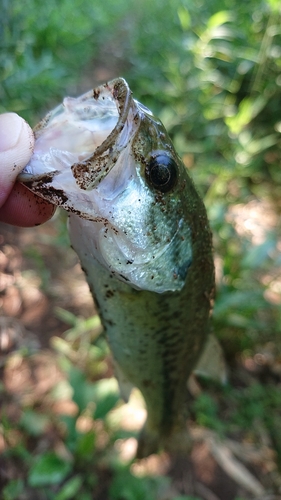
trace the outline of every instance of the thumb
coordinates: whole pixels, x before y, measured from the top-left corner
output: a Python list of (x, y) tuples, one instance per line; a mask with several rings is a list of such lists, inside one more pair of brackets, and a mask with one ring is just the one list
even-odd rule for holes
[(32, 154), (34, 145), (34, 138), (33, 133), (27, 122), (15, 113), (5, 113), (0, 116), (0, 206), (2, 206), (7, 198), (16, 180), (18, 174), (25, 166), (28, 162)]

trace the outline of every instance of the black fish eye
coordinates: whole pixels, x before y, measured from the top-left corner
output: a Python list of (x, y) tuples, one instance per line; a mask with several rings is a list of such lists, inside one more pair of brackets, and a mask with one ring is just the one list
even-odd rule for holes
[(154, 188), (164, 193), (168, 192), (175, 186), (177, 179), (177, 166), (175, 162), (172, 158), (165, 154), (159, 154), (156, 156), (151, 157), (150, 161), (146, 169), (146, 176)]

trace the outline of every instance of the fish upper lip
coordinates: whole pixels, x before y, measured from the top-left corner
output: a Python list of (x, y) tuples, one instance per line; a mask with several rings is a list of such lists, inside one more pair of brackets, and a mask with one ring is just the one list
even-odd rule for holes
[[(117, 156), (123, 148), (119, 144), (121, 135), (127, 120), (130, 108), (137, 107), (132, 97), (132, 93), (126, 81), (121, 77), (113, 80), (103, 85), (97, 87), (81, 96), (81, 100), (88, 97), (92, 97), (98, 101), (102, 92), (106, 90), (111, 94), (115, 102), (119, 115), (117, 123), (106, 138), (85, 160), (76, 162), (71, 165), (71, 170), (76, 183), (80, 189), (87, 190), (95, 188), (114, 166)], [(40, 181), (45, 178), (50, 180), (61, 171), (53, 169), (53, 171), (45, 172), (38, 174), (34, 174), (23, 170), (18, 176), (17, 181), (27, 184)], [(52, 111), (34, 128), (35, 136), (40, 137), (42, 128), (44, 130), (45, 126), (51, 118)], [(97, 161), (98, 165), (96, 168)]]
[[(114, 128), (108, 136), (87, 160), (81, 163), (76, 163), (71, 166), (71, 169), (76, 182), (80, 188), (85, 190), (92, 189), (106, 176), (113, 167), (115, 163), (113, 156), (115, 156), (120, 152), (120, 148), (118, 148), (118, 140), (127, 120), (130, 107), (132, 107), (134, 103), (131, 90), (130, 90), (126, 81), (122, 78), (118, 78), (104, 85), (104, 86), (112, 95), (118, 106), (119, 118), (117, 123)], [(103, 157), (105, 154), (104, 163), (98, 170), (92, 169), (92, 163), (98, 159)], [(94, 99), (98, 99), (100, 94), (100, 87), (93, 90)], [(115, 145), (117, 150), (107, 156), (105, 155), (106, 151), (111, 151)]]

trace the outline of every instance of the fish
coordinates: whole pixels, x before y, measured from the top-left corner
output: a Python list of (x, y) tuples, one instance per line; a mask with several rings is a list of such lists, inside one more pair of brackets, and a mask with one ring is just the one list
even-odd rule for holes
[(35, 127), (35, 149), (30, 161), (18, 178), (35, 193), (54, 204), (67, 210), (69, 214), (68, 224), (71, 244), (79, 258), (100, 316), (112, 355), (122, 397), (127, 402), (132, 386), (139, 389), (146, 404), (147, 418), (138, 440), (137, 458), (143, 458), (162, 449), (169, 451), (187, 449), (190, 443), (186, 422), (188, 411), (186, 402), (188, 377), (196, 368), (210, 337), (210, 320), (215, 288), (212, 236), (204, 204), (184, 164), (177, 153), (162, 123), (150, 110), (135, 99), (126, 81), (122, 78), (117, 78), (91, 90), (77, 98), (67, 97)]

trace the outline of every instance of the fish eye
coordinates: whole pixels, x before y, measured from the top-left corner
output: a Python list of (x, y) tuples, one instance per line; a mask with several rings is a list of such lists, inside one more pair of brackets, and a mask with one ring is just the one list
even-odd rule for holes
[(154, 188), (164, 193), (168, 192), (175, 186), (177, 179), (177, 166), (174, 160), (169, 156), (165, 154), (159, 154), (156, 156), (151, 157), (149, 164), (146, 168), (146, 176)]

